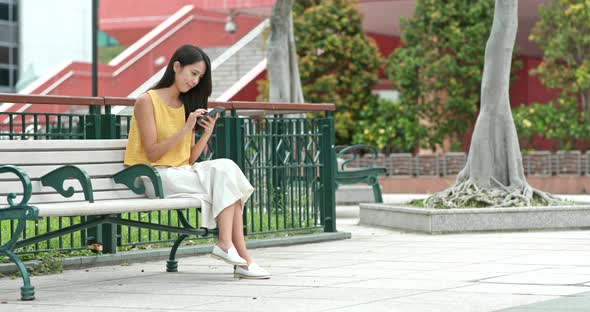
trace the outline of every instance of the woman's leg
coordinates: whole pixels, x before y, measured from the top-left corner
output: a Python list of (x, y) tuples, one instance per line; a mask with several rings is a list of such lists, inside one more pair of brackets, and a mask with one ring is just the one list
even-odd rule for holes
[(247, 261), (248, 265), (253, 262), (248, 253), (243, 233), (243, 225), (242, 204), (240, 199), (233, 205), (235, 206), (234, 211), (232, 238), (233, 244), (238, 252), (239, 255)]
[(218, 226), (219, 231), (218, 236), (218, 241), (217, 245), (225, 252), (232, 246), (232, 236), (233, 228), (232, 230), (234, 216), (236, 208), (236, 204), (234, 203), (221, 211), (218, 215), (216, 219)]

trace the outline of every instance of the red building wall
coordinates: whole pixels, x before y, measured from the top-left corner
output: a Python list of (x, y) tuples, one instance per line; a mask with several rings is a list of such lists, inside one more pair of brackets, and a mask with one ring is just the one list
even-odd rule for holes
[[(204, 23), (217, 23), (222, 29), (230, 9), (236, 6), (244, 8), (265, 5), (271, 5), (275, 0), (240, 0), (236, 1), (200, 0), (101, 0), (99, 4), (99, 28), (116, 39), (124, 46), (131, 45), (184, 6), (192, 4), (195, 8), (195, 18)], [(238, 34), (228, 34), (224, 32), (209, 31), (205, 33), (194, 33), (200, 36), (206, 35), (219, 37), (219, 41), (225, 43), (235, 41)], [(241, 28), (251, 30), (248, 21), (254, 19), (261, 20), (261, 18), (250, 16), (237, 15), (235, 19), (239, 33)]]
[(545, 104), (557, 98), (560, 92), (559, 90), (550, 90), (545, 87), (538, 78), (530, 75), (530, 71), (538, 66), (541, 62), (540, 58), (524, 56), (519, 56), (518, 60), (522, 62), (523, 66), (517, 74), (518, 79), (512, 84), (510, 91), (510, 99), (512, 107), (517, 107), (523, 104), (530, 104), (535, 102), (538, 103)]

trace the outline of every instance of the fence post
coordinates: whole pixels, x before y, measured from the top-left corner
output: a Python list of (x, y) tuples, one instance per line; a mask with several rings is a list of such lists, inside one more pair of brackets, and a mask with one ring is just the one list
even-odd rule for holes
[[(85, 134), (85, 139), (100, 139), (102, 134), (101, 131), (101, 117), (99, 113), (98, 114), (96, 106), (90, 106), (89, 112), (90, 113), (84, 116)], [(89, 228), (86, 231), (86, 241), (80, 242), (88, 246), (97, 243), (101, 243), (102, 229), (99, 225), (95, 227)], [(90, 221), (96, 217), (90, 216), (86, 217), (82, 217), (82, 221)], [(98, 107), (98, 112), (99, 112), (100, 107)]]
[(85, 138), (88, 139), (100, 139), (102, 134), (101, 131), (101, 115), (97, 114), (89, 114), (84, 116), (85, 132)]
[(233, 147), (232, 158), (241, 169), (245, 171), (244, 146), (245, 142), (244, 133), (244, 123), (243, 119), (238, 116), (236, 110), (232, 109), (231, 119), (232, 121), (232, 137), (236, 139), (231, 146)]
[[(86, 139), (113, 139), (115, 135), (115, 116), (110, 114), (110, 109), (105, 111), (105, 115), (100, 114), (100, 106), (91, 106), (90, 114), (86, 116)], [(87, 230), (87, 245), (95, 243), (102, 244), (102, 253), (116, 253), (117, 243), (117, 227), (110, 224), (102, 224)], [(91, 220), (96, 217), (92, 216), (86, 217)]]
[(334, 120), (332, 116), (332, 112), (326, 111), (324, 120), (322, 120), (321, 131), (321, 139), (320, 143), (322, 168), (321, 169), (320, 178), (323, 192), (321, 201), (322, 207), (320, 208), (322, 221), (324, 222), (324, 232), (336, 232), (335, 193), (335, 178), (336, 174), (335, 151), (335, 141)]
[(214, 149), (213, 153), (215, 159), (220, 158), (225, 158), (232, 159), (232, 142), (233, 144), (231, 128), (232, 128), (231, 122), (231, 118), (225, 116), (220, 116), (220, 118), (216, 124), (214, 129), (215, 133)]
[[(103, 246), (103, 253), (116, 253), (117, 246), (121, 244), (120, 236), (121, 230), (121, 226), (115, 225), (108, 223), (98, 226), (101, 227), (99, 239)], [(101, 139), (117, 139), (116, 134), (116, 116), (111, 114), (110, 105), (105, 105), (105, 114), (101, 116)]]
[(104, 139), (118, 139), (117, 134), (116, 116), (111, 114), (109, 109), (105, 110), (105, 114), (101, 116), (101, 138)]

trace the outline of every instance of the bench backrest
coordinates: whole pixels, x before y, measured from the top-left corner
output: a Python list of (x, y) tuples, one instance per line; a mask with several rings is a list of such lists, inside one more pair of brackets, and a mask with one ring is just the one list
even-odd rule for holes
[[(115, 184), (110, 177), (124, 168), (123, 163), (125, 148), (127, 140), (121, 139), (117, 140), (0, 140), (0, 165), (14, 165), (25, 171), (31, 178), (33, 194), (28, 204), (73, 201), (84, 201), (81, 185), (76, 180), (68, 180), (65, 184), (65, 190), (71, 185), (75, 190), (75, 195), (69, 198), (65, 198), (59, 194), (52, 188), (41, 185), (40, 178), (51, 171), (64, 165), (73, 165), (82, 169), (87, 172), (91, 179), (95, 201), (110, 199), (139, 198), (145, 196), (136, 194), (130, 191), (123, 184)], [(7, 200), (7, 194), (14, 192), (22, 195), (22, 184), (16, 175), (9, 173), (2, 173), (0, 177), (0, 206), (4, 207), (8, 205)], [(20, 196), (14, 202), (20, 202)]]

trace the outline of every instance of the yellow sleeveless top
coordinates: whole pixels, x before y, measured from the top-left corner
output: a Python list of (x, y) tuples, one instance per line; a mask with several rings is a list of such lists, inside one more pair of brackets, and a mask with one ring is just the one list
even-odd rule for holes
[[(129, 166), (137, 164), (149, 164), (153, 166), (168, 166), (175, 167), (189, 164), (192, 133), (188, 132), (175, 147), (170, 150), (155, 162), (150, 162), (148, 159), (141, 141), (139, 129), (135, 116), (132, 116), (130, 129), (125, 153), (124, 164)], [(175, 134), (183, 128), (185, 123), (185, 113), (184, 106), (177, 108), (172, 108), (166, 104), (153, 89), (147, 92), (151, 99), (153, 108), (157, 137), (157, 142), (160, 142)]]

